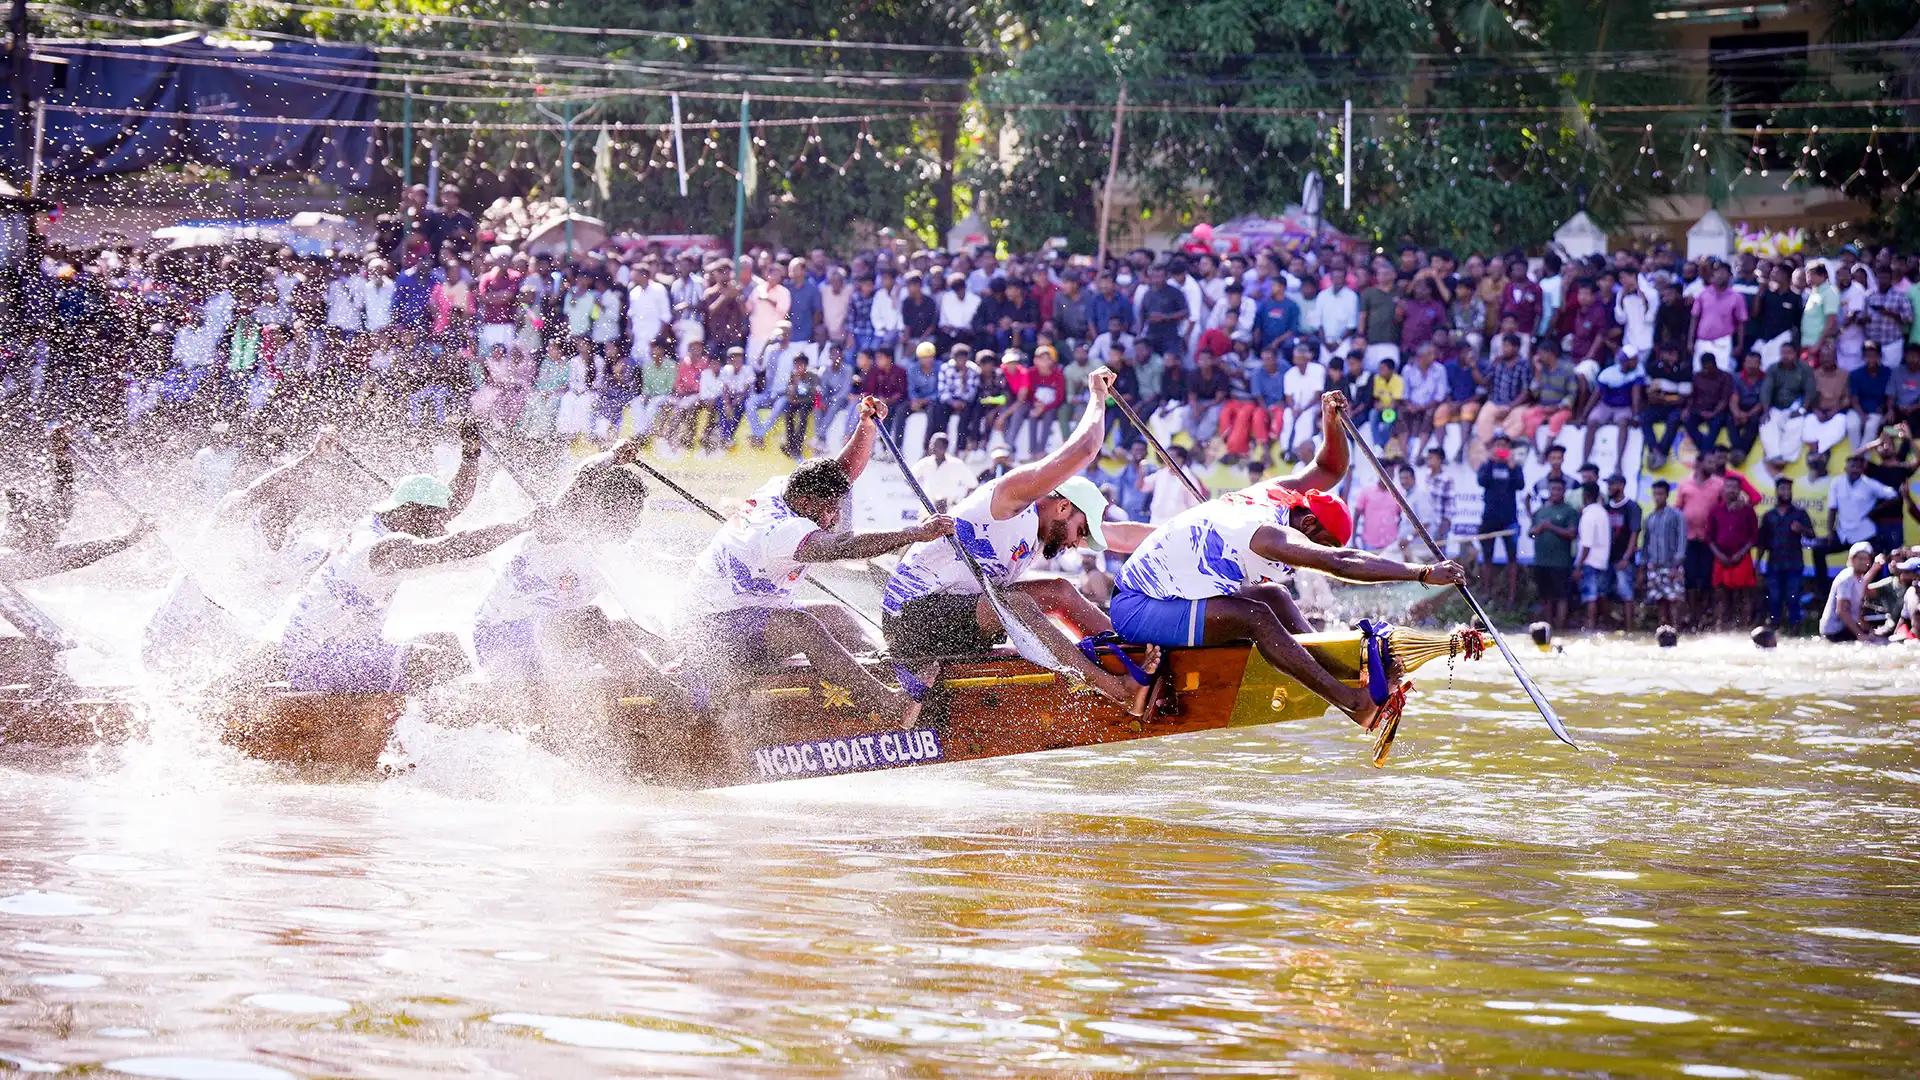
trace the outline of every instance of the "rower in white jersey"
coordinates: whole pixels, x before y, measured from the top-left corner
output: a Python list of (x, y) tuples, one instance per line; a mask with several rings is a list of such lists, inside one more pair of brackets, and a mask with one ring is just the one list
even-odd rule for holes
[(194, 563), (177, 574), (142, 632), (141, 658), (148, 675), (179, 683), (191, 683), (223, 671), (260, 639), (297, 588), (324, 563), (332, 548), (325, 533), (297, 533), (294, 528), (303, 512), (311, 508), (315, 493), (345, 461), (336, 433), (326, 429), (307, 453), (271, 470), (222, 499), (188, 555)]
[(878, 422), (886, 417), (886, 404), (868, 396), (860, 402), (858, 423), (837, 458), (811, 460), (797, 467), (776, 492), (756, 496), (721, 528), (695, 562), (680, 607), (680, 634), (690, 646), (728, 662), (738, 674), (755, 674), (795, 654), (804, 655), (820, 678), (849, 690), (860, 709), (908, 727), (913, 723), (919, 704), (879, 683), (853, 656), (851, 650), (867, 651), (869, 641), (844, 608), (828, 604), (804, 605), (793, 595), (813, 564), (843, 560), (868, 560), (915, 542), (940, 540), (953, 532), (952, 519), (935, 515), (908, 529), (863, 533), (836, 532), (841, 504), (870, 459)]
[(597, 602), (614, 591), (599, 568), (594, 546), (626, 540), (636, 529), (649, 491), (639, 469), (621, 454), (638, 451), (635, 442), (582, 464), (547, 515), (525, 536), (511, 545), (476, 615), (472, 639), (479, 668), (495, 681), (543, 684), (584, 669), (592, 660), (632, 687), (681, 695), (660, 673), (650, 650), (658, 656), (664, 643), (628, 620), (611, 617)]
[[(1334, 486), (1345, 472), (1348, 449), (1338, 413), (1346, 408), (1345, 396), (1333, 391), (1322, 398), (1324, 443), (1314, 465), (1298, 475), (1269, 481), (1204, 503), (1167, 520), (1140, 544), (1117, 577), (1111, 611), (1115, 630), (1126, 640), (1184, 647), (1251, 640), (1271, 666), (1291, 676), (1371, 730), (1380, 706), (1370, 688), (1347, 686), (1312, 657), (1293, 635), (1313, 632), (1284, 586), (1296, 567), (1308, 567), (1355, 582), (1416, 581), (1435, 587), (1463, 582), (1464, 570), (1455, 562), (1413, 566), (1347, 547), (1354, 521), (1344, 502), (1314, 485)], [(1382, 676), (1392, 683), (1398, 676), (1383, 666)]]
[[(1057, 450), (976, 489), (950, 509), (956, 537), (1001, 592), (1011, 615), (1064, 666), (1071, 666), (1091, 686), (1137, 713), (1144, 709), (1150, 688), (1098, 665), (1054, 626), (1051, 616), (1065, 620), (1090, 642), (1112, 628), (1106, 616), (1066, 579), (1018, 580), (1032, 561), (1084, 545), (1095, 551), (1131, 552), (1153, 530), (1145, 524), (1104, 521), (1107, 499), (1081, 474), (1097, 457), (1104, 442), (1106, 401), (1116, 376), (1103, 366), (1088, 374), (1089, 401), (1076, 430)], [(930, 657), (969, 654), (991, 647), (1006, 636), (998, 612), (951, 544), (943, 540), (911, 547), (893, 571), (883, 593), (883, 631), (891, 651), (898, 657)], [(1149, 676), (1158, 667), (1159, 651), (1151, 648), (1140, 671)]]
[(294, 599), (276, 650), (283, 676), (296, 690), (373, 693), (415, 691), (463, 673), (466, 666), (457, 638), (450, 634), (433, 634), (398, 644), (385, 639), (384, 628), (394, 597), (403, 581), (424, 571), (484, 555), (524, 532), (547, 513), (543, 508), (520, 520), (450, 534), (446, 526), (471, 502), (477, 485), (481, 446), (476, 428), (462, 432), (462, 459), (451, 486), (430, 475), (410, 475), (396, 482), (391, 499), (377, 508), (309, 579)]

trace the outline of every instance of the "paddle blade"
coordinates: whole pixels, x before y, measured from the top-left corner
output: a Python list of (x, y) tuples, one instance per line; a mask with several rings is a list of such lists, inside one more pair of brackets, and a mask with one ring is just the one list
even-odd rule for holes
[(1077, 680), (1082, 676), (1073, 665), (1057, 656), (1035, 632), (1007, 607), (994, 590), (990, 589), (986, 594), (1007, 635), (1008, 641), (1021, 657), (1044, 668)]

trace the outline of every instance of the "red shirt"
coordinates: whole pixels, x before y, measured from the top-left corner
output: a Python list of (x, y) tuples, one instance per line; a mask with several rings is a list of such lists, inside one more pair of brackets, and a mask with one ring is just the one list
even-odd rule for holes
[(695, 395), (699, 392), (701, 377), (706, 365), (685, 360), (677, 365), (672, 393), (677, 396)]
[(1044, 374), (1035, 369), (1027, 372), (1024, 382), (1032, 392), (1032, 411), (1044, 413), (1059, 408), (1063, 403), (1066, 391), (1065, 374), (1060, 368), (1056, 367)]
[(864, 394), (890, 402), (905, 400), (908, 390), (907, 376), (904, 369), (897, 365), (882, 366), (878, 364), (866, 374), (863, 384)]
[(517, 307), (518, 295), (523, 275), (510, 269), (493, 269), (478, 278), (478, 305), (480, 321), (484, 324), (513, 324), (517, 322)]
[(1018, 400), (1031, 383), (1031, 368), (1024, 364), (1003, 365), (1002, 372), (1007, 383), (1009, 400)]
[(1721, 552), (1730, 555), (1754, 543), (1759, 531), (1758, 519), (1751, 505), (1739, 505), (1729, 508), (1723, 501), (1715, 504), (1708, 513), (1707, 534), (1706, 540)]

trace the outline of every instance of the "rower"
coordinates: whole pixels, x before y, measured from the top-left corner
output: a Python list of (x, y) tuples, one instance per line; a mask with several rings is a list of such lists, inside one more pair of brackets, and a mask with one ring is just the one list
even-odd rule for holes
[[(1153, 531), (1144, 524), (1103, 521), (1108, 501), (1081, 473), (1097, 458), (1105, 437), (1106, 401), (1116, 375), (1103, 366), (1088, 374), (1089, 402), (1077, 428), (1061, 447), (1039, 460), (1014, 469), (974, 490), (951, 508), (957, 537), (1003, 594), (1007, 609), (1059, 664), (1136, 715), (1143, 712), (1160, 651), (1151, 647), (1133, 682), (1100, 666), (1058, 630), (1049, 616), (1065, 620), (1091, 643), (1112, 627), (1106, 615), (1066, 579), (1017, 580), (1035, 557), (1053, 558), (1074, 547), (1129, 553)], [(1006, 636), (998, 612), (952, 544), (926, 541), (908, 550), (894, 570), (883, 592), (883, 631), (891, 651), (898, 657), (931, 657), (970, 654), (990, 648)]]
[(481, 446), (476, 429), (462, 430), (462, 460), (451, 485), (427, 474), (402, 477), (391, 494), (304, 585), (294, 600), (276, 651), (285, 678), (296, 690), (351, 693), (407, 692), (428, 687), (463, 673), (466, 666), (457, 638), (451, 634), (431, 634), (398, 644), (385, 640), (382, 633), (396, 593), (404, 580), (421, 572), (487, 554), (536, 524), (546, 511), (537, 510), (524, 519), (449, 534), (446, 527), (472, 501), (477, 483)]
[(348, 460), (335, 432), (323, 429), (308, 452), (259, 476), (247, 486), (223, 496), (190, 553), (195, 562), (177, 574), (143, 631), (141, 657), (148, 674), (186, 680), (207, 674), (209, 665), (228, 665), (258, 639), (300, 585), (326, 561), (332, 546), (325, 534), (294, 532), (300, 515), (312, 506), (314, 491)]
[(596, 658), (608, 672), (636, 686), (659, 690), (665, 681), (647, 650), (658, 653), (664, 644), (629, 620), (611, 618), (595, 601), (613, 590), (597, 566), (594, 545), (624, 541), (636, 530), (649, 491), (638, 467), (602, 454), (581, 466), (551, 509), (517, 545), (499, 569), (476, 615), (472, 638), (480, 670), (496, 680), (527, 683), (550, 682), (578, 664), (568, 656)]
[(853, 656), (850, 649), (867, 650), (868, 640), (843, 607), (799, 604), (793, 594), (814, 564), (844, 560), (866, 561), (916, 542), (939, 540), (953, 532), (951, 518), (934, 516), (906, 529), (867, 533), (837, 532), (841, 504), (870, 459), (878, 422), (886, 417), (887, 405), (875, 397), (860, 401), (857, 424), (837, 458), (808, 460), (793, 471), (777, 495), (757, 496), (723, 526), (695, 561), (682, 606), (681, 634), (690, 642), (729, 662), (740, 674), (769, 670), (783, 658), (803, 654), (820, 679), (849, 690), (861, 710), (910, 727), (919, 704), (879, 683)]
[[(1322, 401), (1326, 440), (1313, 466), (1292, 477), (1268, 482), (1206, 502), (1166, 521), (1136, 550), (1119, 575), (1111, 608), (1116, 631), (1127, 640), (1171, 646), (1196, 646), (1251, 640), (1267, 661), (1371, 730), (1387, 688), (1350, 688), (1319, 663), (1294, 637), (1313, 631), (1284, 587), (1296, 566), (1314, 569), (1348, 580), (1366, 582), (1415, 580), (1427, 585), (1454, 585), (1464, 580), (1463, 568), (1451, 561), (1428, 565), (1406, 564), (1347, 547), (1354, 522), (1342, 499), (1301, 484), (1333, 477), (1330, 463), (1344, 464), (1346, 449), (1339, 413), (1347, 406), (1343, 396), (1330, 392)], [(1383, 657), (1382, 678), (1397, 685), (1398, 677)], [(1369, 634), (1370, 651), (1378, 646)]]
[(82, 568), (130, 548), (152, 530), (144, 517), (122, 536), (86, 541), (58, 542), (74, 512), (74, 468), (66, 429), (56, 427), (48, 436), (52, 490), (39, 497), (17, 488), (5, 491), (7, 514), (4, 531), (0, 531), (0, 612), (21, 636), (0, 638), (0, 684), (22, 683), (43, 689), (67, 681), (58, 653), (71, 644), (61, 631), (11, 587), (13, 582), (50, 576)]

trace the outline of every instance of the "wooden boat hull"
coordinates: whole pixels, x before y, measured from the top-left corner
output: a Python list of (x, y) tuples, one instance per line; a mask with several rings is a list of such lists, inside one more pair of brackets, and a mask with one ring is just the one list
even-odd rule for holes
[[(650, 698), (607, 686), (568, 687), (563, 706), (553, 707), (558, 691), (540, 698), (485, 687), (485, 703), (456, 690), (428, 705), (431, 718), (452, 701), (461, 723), (494, 722), (529, 728), (535, 739), (618, 754), (636, 780), (680, 787), (718, 787), (991, 758), (1320, 716), (1329, 706), (1298, 682), (1274, 670), (1248, 645), (1167, 650), (1160, 706), (1144, 719), (1131, 718), (1114, 702), (1010, 654), (942, 661), (919, 726), (903, 732), (857, 710), (844, 689), (820, 681), (801, 663), (762, 677), (724, 708), (698, 716), (660, 710)], [(400, 696), (278, 693), (226, 706), (218, 718), (226, 742), (258, 760), (361, 774), (376, 769), (407, 699)], [(140, 708), (123, 700), (70, 701), (57, 708), (0, 704), (0, 742), (69, 745), (121, 741), (141, 729)], [(1358, 633), (1302, 635), (1300, 642), (1339, 678), (1358, 686), (1365, 654)], [(1462, 637), (1396, 630), (1394, 640), (1410, 670), (1429, 658), (1463, 652)]]

